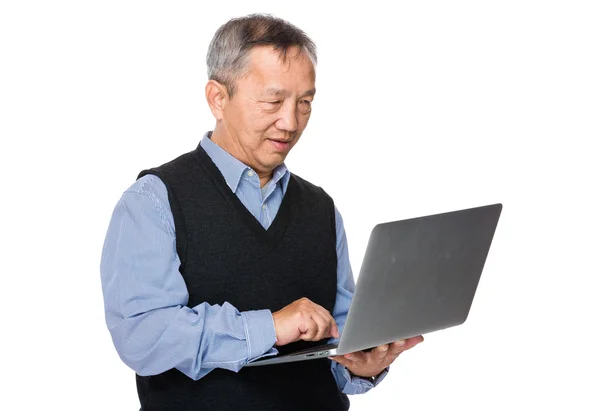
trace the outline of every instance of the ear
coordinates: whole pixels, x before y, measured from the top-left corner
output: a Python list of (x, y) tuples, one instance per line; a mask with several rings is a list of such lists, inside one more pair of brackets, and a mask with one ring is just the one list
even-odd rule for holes
[(214, 80), (209, 80), (205, 87), (205, 95), (210, 109), (217, 121), (221, 120), (223, 116), (224, 109), (229, 99), (229, 96), (226, 87), (220, 83)]

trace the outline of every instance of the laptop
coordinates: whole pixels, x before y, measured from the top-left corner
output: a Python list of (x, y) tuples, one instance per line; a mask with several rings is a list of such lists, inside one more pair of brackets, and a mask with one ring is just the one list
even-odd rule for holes
[(467, 319), (502, 209), (502, 203), (379, 224), (374, 227), (370, 236), (346, 322), (338, 342), (287, 354), (261, 358), (249, 363), (245, 367), (258, 366), (316, 359), (370, 349), (376, 346), (460, 325)]

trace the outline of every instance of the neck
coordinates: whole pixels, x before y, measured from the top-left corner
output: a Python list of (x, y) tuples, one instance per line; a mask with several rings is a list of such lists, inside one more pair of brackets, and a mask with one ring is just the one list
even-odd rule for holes
[(273, 173), (273, 170), (258, 170), (250, 164), (246, 159), (245, 153), (241, 147), (235, 143), (228, 132), (217, 125), (211, 135), (210, 139), (221, 148), (240, 161), (253, 169), (258, 176), (260, 181), (260, 188), (264, 187), (272, 177)]

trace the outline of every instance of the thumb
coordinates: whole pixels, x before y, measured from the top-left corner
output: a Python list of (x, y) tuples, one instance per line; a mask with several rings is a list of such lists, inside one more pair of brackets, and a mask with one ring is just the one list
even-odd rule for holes
[(330, 331), (331, 336), (337, 339), (338, 337), (339, 339), (340, 335), (339, 330), (337, 325), (334, 320), (333, 325)]

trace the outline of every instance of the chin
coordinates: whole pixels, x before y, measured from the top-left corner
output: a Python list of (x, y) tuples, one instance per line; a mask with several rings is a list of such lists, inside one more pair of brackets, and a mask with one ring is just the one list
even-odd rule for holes
[(269, 169), (273, 170), (280, 165), (285, 161), (286, 155), (277, 155), (269, 158), (267, 161), (263, 162), (264, 166)]

